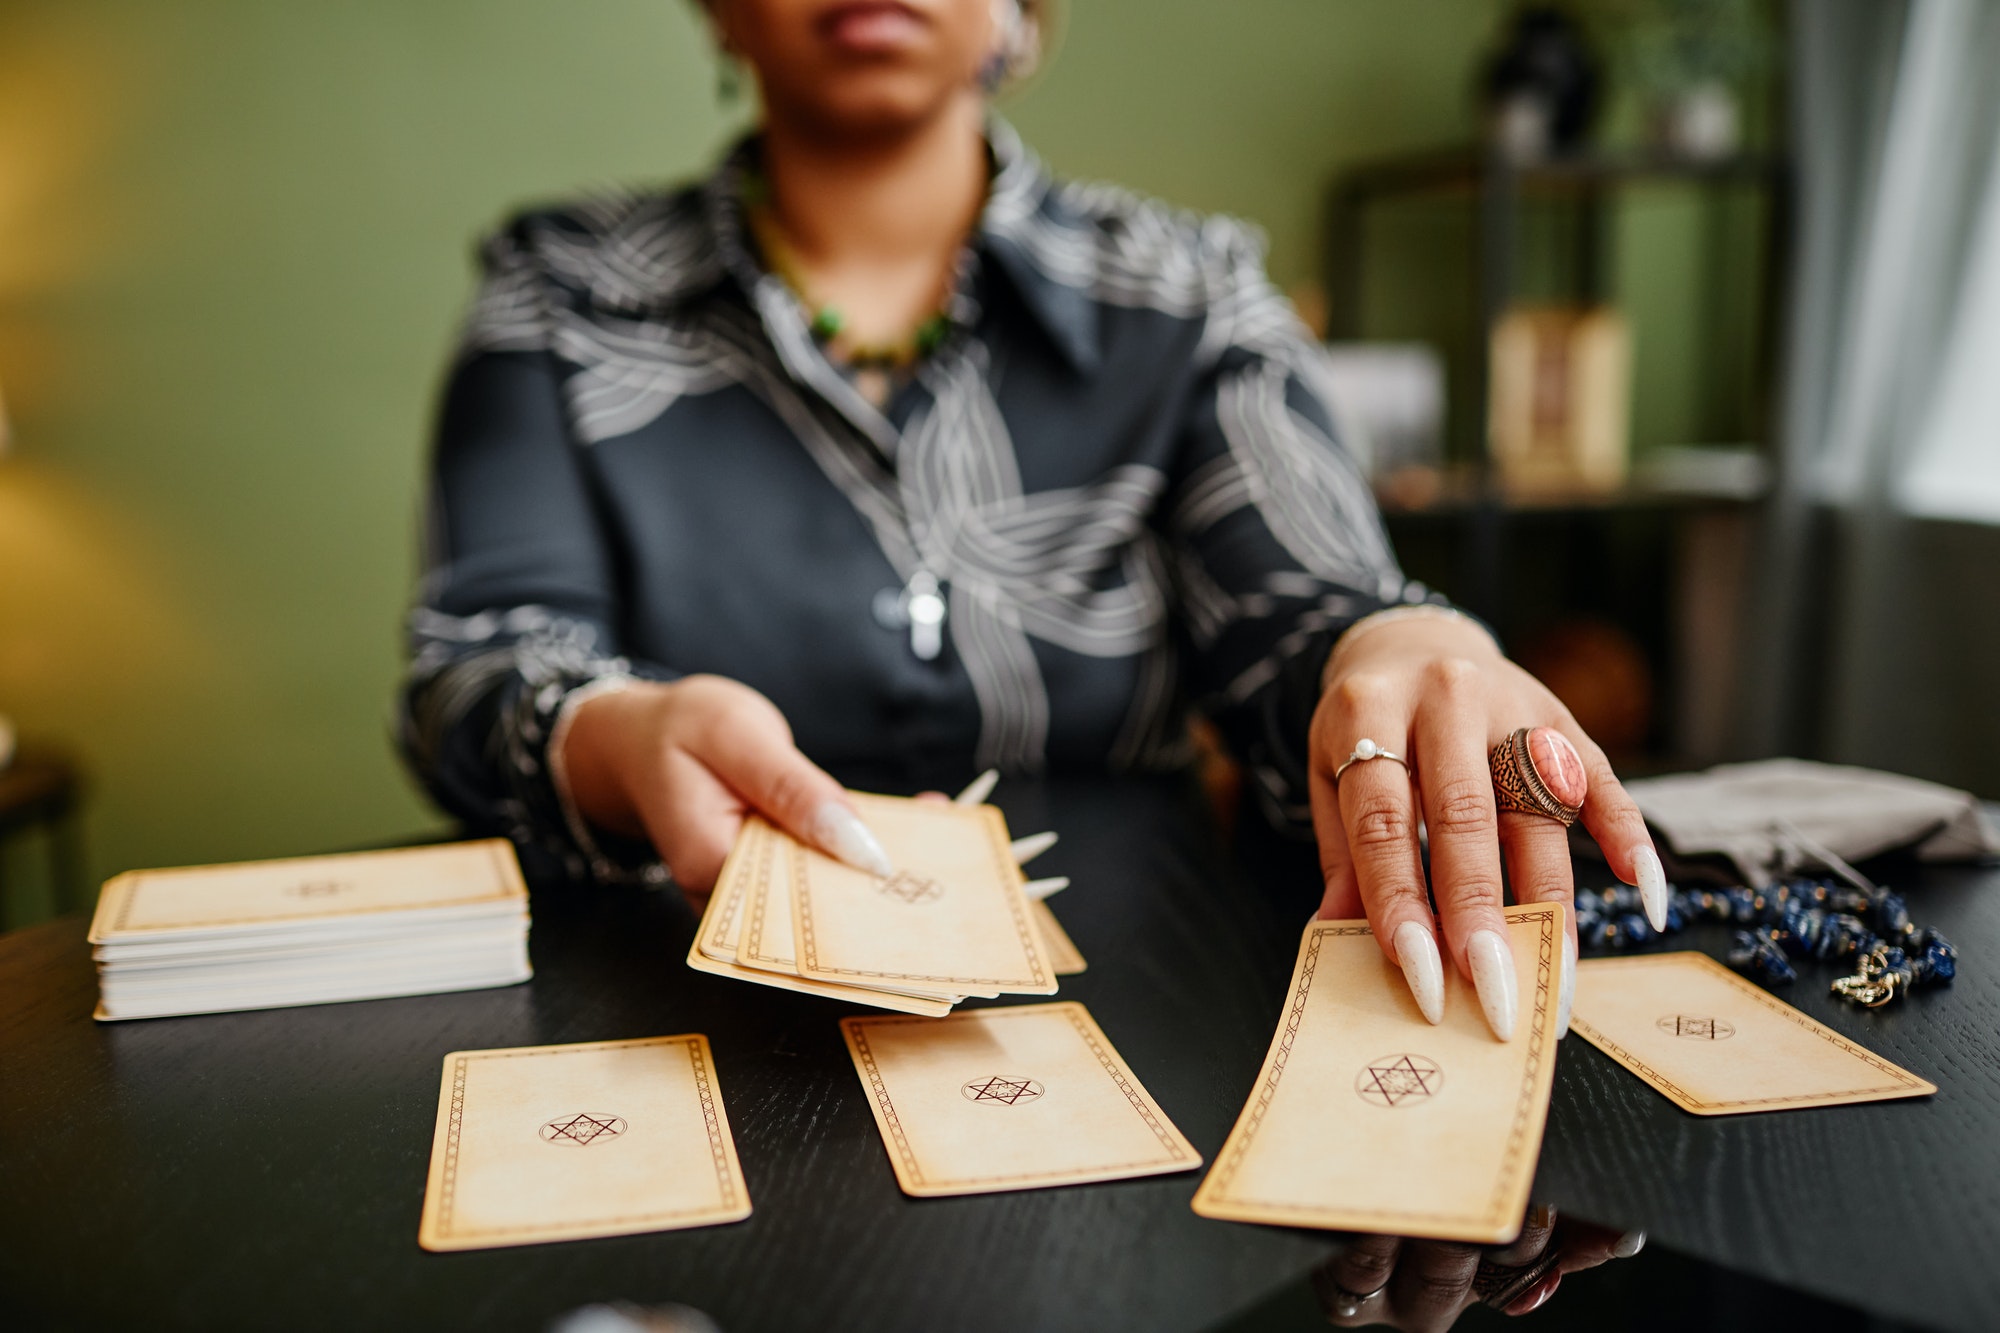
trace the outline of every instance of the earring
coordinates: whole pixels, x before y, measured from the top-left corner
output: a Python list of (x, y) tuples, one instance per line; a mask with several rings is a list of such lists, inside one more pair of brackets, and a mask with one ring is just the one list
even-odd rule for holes
[(1035, 64), (1034, 27), (1025, 15), (1021, 0), (992, 0), (993, 22), (996, 38), (993, 48), (980, 66), (978, 77), (981, 88), (989, 95), (996, 93), (1010, 78), (1023, 77), (1032, 72)]

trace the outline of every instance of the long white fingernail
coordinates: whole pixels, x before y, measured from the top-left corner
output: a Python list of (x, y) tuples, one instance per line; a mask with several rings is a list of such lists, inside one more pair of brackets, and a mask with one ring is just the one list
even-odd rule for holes
[(1555, 1037), (1559, 1041), (1567, 1035), (1570, 1025), (1577, 962), (1575, 945), (1566, 933), (1563, 940), (1563, 957), (1564, 975), (1559, 997), (1558, 1016)]
[(854, 868), (882, 877), (894, 875), (894, 868), (882, 845), (854, 811), (836, 800), (829, 800), (820, 806), (812, 822), (813, 839), (822, 850)]
[(1643, 844), (1633, 850), (1632, 855), (1643, 907), (1649, 922), (1656, 932), (1664, 931), (1667, 920), (1667, 883), (1660, 857), (1651, 845)]
[(953, 799), (953, 803), (962, 806), (975, 806), (981, 804), (992, 791), (999, 778), (998, 769), (988, 769), (977, 777)]
[(1503, 937), (1493, 930), (1482, 930), (1473, 934), (1466, 945), (1475, 987), (1486, 1019), (1495, 1036), (1502, 1041), (1510, 1041), (1515, 1029), (1518, 1006), (1518, 994), (1513, 957)]
[(1433, 935), (1418, 921), (1406, 921), (1397, 929), (1394, 939), (1398, 960), (1412, 995), (1426, 1020), (1434, 1026), (1442, 1022), (1444, 1009), (1444, 984), (1440, 954)]
[(1611, 1251), (1614, 1256), (1621, 1258), (1631, 1258), (1643, 1250), (1647, 1238), (1645, 1230), (1634, 1230), (1624, 1233), (1614, 1244)]
[(1052, 847), (1059, 839), (1056, 831), (1046, 831), (1041, 833), (1026, 836), (1016, 840), (1011, 845), (1012, 854), (1018, 865), (1024, 865)]
[(1038, 900), (1045, 899), (1069, 887), (1070, 881), (1068, 877), (1058, 876), (1027, 881), (1023, 885), (1023, 892), (1028, 898)]

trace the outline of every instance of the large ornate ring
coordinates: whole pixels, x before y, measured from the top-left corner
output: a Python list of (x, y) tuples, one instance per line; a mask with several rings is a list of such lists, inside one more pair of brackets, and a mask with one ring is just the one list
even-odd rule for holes
[(1483, 1258), (1479, 1262), (1472, 1285), (1472, 1293), (1490, 1307), (1503, 1312), (1544, 1280), (1560, 1263), (1561, 1253), (1557, 1246), (1551, 1245), (1540, 1257), (1524, 1266), (1501, 1266)]
[(1336, 787), (1342, 775), (1350, 767), (1356, 763), (1380, 759), (1386, 759), (1404, 766), (1408, 771), (1408, 765), (1403, 757), (1382, 747), (1373, 740), (1365, 737), (1357, 741), (1348, 758), (1335, 769), (1332, 780)]
[(1490, 752), (1490, 766), (1499, 810), (1519, 812), (1551, 818), (1568, 827), (1577, 820), (1588, 788), (1580, 756), (1566, 737), (1551, 727), (1518, 728)]

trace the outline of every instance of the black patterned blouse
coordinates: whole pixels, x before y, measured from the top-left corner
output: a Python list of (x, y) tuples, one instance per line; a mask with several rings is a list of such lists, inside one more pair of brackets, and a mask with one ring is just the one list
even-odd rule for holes
[(1427, 595), (1400, 575), (1364, 480), (1337, 438), (1318, 349), (1263, 273), (1257, 237), (1234, 220), (1195, 217), (1111, 188), (1054, 182), (1003, 123), (993, 123), (991, 189), (949, 309), (954, 329), (879, 409), (821, 352), (798, 300), (759, 261), (741, 210), (757, 147), (748, 140), (703, 184), (524, 213), (484, 245), (485, 278), (441, 407), (424, 579), (413, 615), (401, 743), (420, 780), (455, 815), (597, 878), (664, 878), (656, 859), (585, 828), (551, 778), (545, 749), (568, 698), (604, 678), (719, 673), (756, 687), (784, 712), (803, 752), (852, 785), (954, 785), (987, 765), (1011, 772), (1162, 769), (1186, 762), (1189, 707), (1213, 717), (1277, 823), (1304, 819), (1304, 740), (1330, 640), (1363, 613)]

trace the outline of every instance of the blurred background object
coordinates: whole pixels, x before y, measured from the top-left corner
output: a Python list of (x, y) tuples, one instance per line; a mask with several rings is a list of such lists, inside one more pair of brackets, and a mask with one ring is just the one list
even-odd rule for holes
[[(17, 739), (15, 729), (11, 721), (4, 712), (0, 712), (0, 771), (4, 771), (12, 761), (16, 749)], [(0, 462), (4, 462), (11, 440), (11, 427), (6, 411), (4, 392), (0, 392)]]
[(1353, 342), (1327, 345), (1334, 402), (1350, 434), (1365, 442), (1366, 462), (1373, 476), (1386, 480), (1414, 469), (1435, 473), (1444, 462), (1445, 379), (1443, 363), (1435, 348), (1423, 343)]
[(1643, 103), (1648, 144), (1655, 152), (1696, 162), (1724, 160), (1740, 150), (1744, 129), (1743, 84), (1767, 70), (1771, 56), (1769, 9), (1755, 0), (1601, 0), (1604, 22), (1614, 32), (1622, 70)]
[(1598, 109), (1601, 77), (1599, 63), (1581, 24), (1564, 7), (1532, 3), (1515, 11), (1503, 44), (1488, 61), (1481, 83), (1487, 138), (1494, 150), (1518, 162), (1530, 162), (1581, 148)]
[(1953, 0), (1822, 0), (1801, 9), (1792, 33), (1791, 114), (1800, 185), (1798, 256), (1776, 491), (1760, 556), (1751, 683), (1743, 723), (1747, 754), (1788, 753), (1904, 772), (1992, 796), (2000, 789), (2000, 715), (1992, 688), (2000, 641), (2000, 399), (1993, 351), (2000, 346), (2000, 79), (2000, 5)]
[(31, 749), (0, 768), (0, 931), (66, 912), (84, 910), (94, 901), (84, 882), (81, 815), (82, 783), (72, 764), (57, 752)]
[(1582, 728), (1619, 764), (1643, 754), (1653, 729), (1653, 684), (1651, 670), (1640, 644), (1617, 626), (1601, 620), (1571, 619), (1547, 627), (1517, 646), (1514, 655), (1520, 665), (1545, 683), (1570, 711)]
[(1541, 489), (1615, 491), (1625, 482), (1629, 466), (1629, 393), (1632, 350), (1628, 323), (1609, 306), (1516, 306), (1502, 317), (1493, 329), (1490, 365), (1489, 447), (1503, 486), (1515, 492)]

